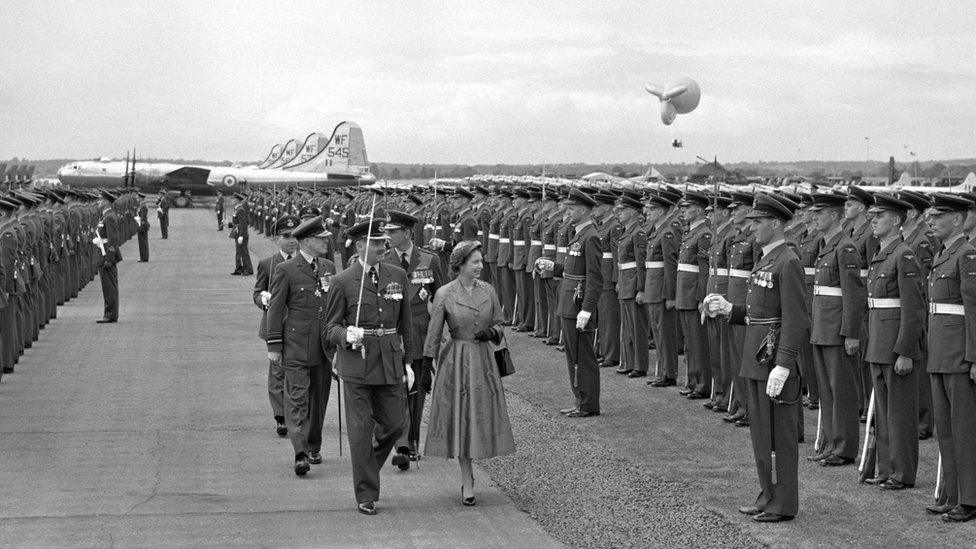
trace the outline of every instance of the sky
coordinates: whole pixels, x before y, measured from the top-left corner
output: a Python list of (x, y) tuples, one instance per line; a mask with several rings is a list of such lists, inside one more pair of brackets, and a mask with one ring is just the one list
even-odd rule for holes
[[(498, 2), (293, 1), (282, 4), (243, 1), (121, 2), (7, 2), (0, 18), (0, 158), (67, 158), (122, 157), (129, 148), (157, 158), (261, 161), (273, 145), (351, 120), (361, 125), (372, 162), (461, 163), (533, 163), (694, 162), (696, 155), (727, 161), (852, 160), (895, 158), (899, 161), (976, 157), (976, 12), (968, 2), (637, 2), (514, 1)], [(643, 89), (648, 82), (664, 86), (681, 77), (693, 78), (702, 88), (699, 107), (667, 126), (661, 123), (659, 102)], [(683, 141), (683, 149), (671, 148), (674, 138)]]

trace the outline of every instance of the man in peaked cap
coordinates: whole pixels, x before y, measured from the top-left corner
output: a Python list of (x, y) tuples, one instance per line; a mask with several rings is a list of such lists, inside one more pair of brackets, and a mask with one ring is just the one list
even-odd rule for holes
[(169, 211), (172, 205), (171, 199), (169, 197), (165, 188), (159, 190), (159, 195), (156, 202), (157, 217), (159, 221), (162, 239), (168, 239), (169, 215)]
[(414, 385), (414, 374), (410, 365), (415, 352), (412, 345), (412, 319), (410, 303), (404, 293), (411, 283), (402, 267), (381, 261), (387, 253), (388, 237), (384, 234), (385, 220), (375, 219), (372, 223), (365, 221), (350, 228), (347, 235), (353, 242), (358, 256), (353, 263), (334, 278), (332, 291), (328, 294), (323, 335), (337, 347), (335, 367), (341, 380), (346, 401), (346, 419), (353, 473), (353, 480), (358, 512), (367, 515), (376, 515), (375, 502), (380, 498), (380, 481), (379, 472), (406, 426), (406, 392)]
[[(748, 296), (748, 288), (755, 257), (755, 245), (751, 224), (747, 217), (751, 211), (754, 198), (752, 193), (736, 191), (731, 193), (731, 201), (728, 206), (732, 224), (726, 246), (726, 259), (729, 272), (726, 298), (733, 303), (745, 302)], [(741, 325), (728, 325), (727, 336), (723, 348), (724, 358), (729, 361), (733, 380), (729, 388), (731, 394), (723, 421), (744, 427), (749, 425), (746, 394), (747, 380), (739, 376), (739, 364), (746, 327)]]
[(601, 254), (602, 288), (598, 307), (597, 340), (598, 344), (597, 353), (601, 368), (615, 367), (618, 373), (629, 374), (630, 370), (620, 364), (620, 339), (621, 317), (620, 305), (615, 286), (617, 276), (616, 269), (616, 254), (618, 241), (622, 232), (622, 227), (613, 214), (613, 208), (617, 198), (615, 194), (600, 191), (593, 196), (597, 203), (591, 214), (601, 240)]
[[(388, 237), (391, 248), (382, 261), (403, 268), (410, 283), (403, 297), (409, 300), (412, 323), (412, 349), (422, 349), (427, 336), (430, 315), (428, 307), (437, 291), (445, 282), (444, 272), (437, 255), (415, 246), (411, 235), (420, 219), (406, 213), (390, 210), (383, 232)], [(396, 452), (391, 463), (402, 470), (409, 470), (409, 462), (419, 460), (419, 438), (425, 399), (432, 389), (433, 365), (426, 362), (420, 352), (412, 361), (412, 368), (416, 376), (416, 384), (407, 397), (408, 412), (407, 425), (396, 444)]]
[(651, 195), (645, 209), (647, 242), (645, 256), (645, 283), (642, 296), (638, 296), (636, 300), (650, 305), (650, 325), (657, 352), (656, 377), (647, 383), (656, 387), (666, 387), (676, 385), (678, 369), (678, 343), (677, 334), (679, 319), (674, 307), (676, 296), (677, 259), (681, 236), (680, 229), (671, 223), (667, 213), (675, 206), (671, 200), (662, 193)]
[[(284, 216), (276, 222), (274, 229), (278, 250), (274, 254), (259, 261), (256, 273), (256, 281), (253, 291), (252, 299), (255, 304), (262, 312), (258, 333), (259, 337), (263, 340), (267, 341), (267, 311), (271, 296), (270, 288), (273, 275), (278, 265), (283, 262), (291, 259), (298, 251), (298, 241), (291, 233), (300, 223), (299, 219), (293, 216)], [(281, 361), (275, 362), (269, 360), (268, 387), (269, 397), (278, 436), (287, 436), (287, 427), (285, 423), (284, 402), (284, 379), (285, 373)]]
[(101, 253), (99, 272), (104, 301), (104, 315), (96, 323), (114, 323), (118, 321), (119, 311), (118, 276), (117, 263), (123, 260), (120, 250), (122, 239), (120, 223), (117, 215), (111, 205), (116, 201), (117, 197), (108, 191), (101, 191), (99, 205), (102, 211), (102, 218), (97, 231), (98, 247)]
[(568, 217), (567, 222), (575, 226), (575, 231), (569, 241), (564, 263), (556, 263), (544, 257), (537, 260), (536, 265), (540, 271), (553, 271), (554, 277), (562, 278), (558, 313), (561, 317), (569, 379), (575, 399), (574, 406), (560, 411), (569, 418), (582, 418), (600, 415), (600, 374), (593, 342), (593, 333), (596, 327), (594, 316), (603, 286), (601, 264), (602, 248), (599, 237), (590, 215), (592, 209), (596, 204), (595, 200), (577, 189), (572, 189), (566, 202)]
[(137, 193), (140, 199), (140, 202), (135, 219), (137, 224), (137, 238), (140, 258), (138, 262), (148, 262), (149, 258), (149, 232), (150, 226), (148, 220), (148, 203), (147, 196), (141, 193)]
[(231, 220), (227, 226), (232, 229), (230, 236), (235, 242), (235, 270), (230, 274), (249, 276), (253, 274), (253, 267), (250, 256), (248, 247), (249, 237), (248, 226), (250, 222), (248, 210), (245, 201), (246, 197), (240, 193), (234, 193), (235, 206)]
[[(643, 295), (646, 279), (646, 261), (647, 235), (640, 223), (640, 215), (644, 205), (641, 201), (625, 194), (618, 199), (615, 209), (615, 216), (621, 227), (621, 235), (617, 247), (616, 262), (614, 267), (617, 274), (616, 291), (622, 318), (621, 335), (621, 364), (617, 371), (622, 373), (626, 371), (629, 378), (646, 377), (649, 365), (649, 307), (643, 303)], [(641, 294), (641, 303), (637, 302), (638, 294)]]
[(901, 229), (911, 205), (890, 195), (878, 193), (870, 210), (872, 229), (879, 242), (879, 250), (870, 260), (867, 283), (870, 338), (864, 355), (871, 368), (877, 442), (877, 476), (867, 481), (886, 490), (899, 490), (914, 487), (918, 460), (918, 433), (917, 362), (921, 354), (920, 345), (924, 312), (921, 273), (915, 254), (902, 239)]
[(676, 304), (685, 344), (685, 356), (687, 364), (687, 385), (678, 393), (691, 399), (707, 399), (711, 393), (711, 369), (706, 327), (700, 321), (699, 307), (707, 292), (709, 257), (712, 239), (712, 233), (706, 222), (705, 211), (709, 204), (708, 196), (689, 190), (680, 204), (684, 220), (688, 225), (679, 250), (677, 271)]
[(976, 438), (972, 435), (976, 430), (976, 339), (976, 259), (976, 250), (963, 233), (968, 210), (975, 206), (973, 202), (961, 196), (938, 193), (933, 195), (930, 224), (936, 237), (943, 242), (928, 279), (928, 372), (931, 376), (933, 407), (942, 466), (943, 479), (936, 503), (926, 506), (926, 512), (940, 515), (944, 522), (965, 522), (976, 518)]
[[(267, 345), (269, 361), (284, 370), (284, 413), (286, 429), (293, 446), (295, 458), (294, 470), (296, 475), (303, 476), (309, 471), (309, 464), (321, 463), (322, 428), (332, 382), (331, 346), (323, 337), (325, 309), (336, 268), (333, 262), (320, 256), (325, 253), (329, 234), (321, 217), (314, 217), (299, 224), (291, 230), (291, 237), (298, 242), (298, 252), (278, 264), (271, 273), (270, 296), (267, 307)], [(286, 217), (280, 228), (284, 229), (296, 219)]]
[[(863, 267), (860, 273), (862, 280), (867, 280), (867, 264), (877, 250), (878, 243), (871, 230), (869, 218), (867, 218), (868, 210), (874, 203), (873, 195), (868, 191), (856, 186), (849, 186), (847, 198), (845, 205), (845, 227), (860, 255)], [(861, 417), (862, 421), (866, 418), (871, 383), (870, 376), (870, 367), (867, 362), (863, 360), (863, 352), (867, 347), (867, 342), (869, 335), (867, 328), (867, 314), (863, 314), (862, 331), (861, 359), (858, 363), (857, 374), (854, 379), (859, 389)]]
[(860, 276), (863, 265), (860, 255), (842, 225), (847, 196), (831, 193), (817, 193), (812, 196), (813, 203), (810, 208), (816, 228), (822, 236), (822, 244), (815, 264), (813, 296), (811, 308), (811, 338), (814, 367), (820, 399), (818, 445), (809, 459), (827, 466), (842, 466), (852, 463), (857, 455), (859, 430), (858, 417), (860, 403), (856, 380), (858, 364), (862, 344), (862, 318), (865, 313), (866, 296), (864, 281)]
[(762, 523), (789, 521), (798, 513), (798, 445), (797, 418), (801, 399), (799, 374), (796, 362), (800, 343), (808, 336), (809, 320), (804, 303), (803, 271), (798, 257), (785, 242), (785, 228), (793, 214), (779, 201), (759, 193), (748, 217), (752, 220), (756, 244), (762, 247), (762, 256), (752, 270), (746, 303), (733, 304), (720, 295), (709, 295), (703, 302), (703, 310), (711, 316), (724, 315), (734, 324), (746, 323), (740, 376), (749, 379), (745, 388), (748, 401), (751, 437), (761, 489), (754, 505), (742, 507), (739, 511)]

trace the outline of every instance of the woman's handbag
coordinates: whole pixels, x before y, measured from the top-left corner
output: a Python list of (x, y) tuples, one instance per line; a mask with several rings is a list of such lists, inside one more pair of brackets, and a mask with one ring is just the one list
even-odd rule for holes
[(515, 368), (504, 335), (502, 335), (502, 345), (494, 351), (495, 361), (501, 378), (515, 373)]

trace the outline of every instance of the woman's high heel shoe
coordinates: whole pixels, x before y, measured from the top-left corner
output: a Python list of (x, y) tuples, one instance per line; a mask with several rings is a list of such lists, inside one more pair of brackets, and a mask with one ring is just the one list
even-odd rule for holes
[(462, 501), (462, 505), (467, 506), (476, 506), (476, 500), (475, 496), (468, 497), (464, 497), (463, 484), (461, 488)]

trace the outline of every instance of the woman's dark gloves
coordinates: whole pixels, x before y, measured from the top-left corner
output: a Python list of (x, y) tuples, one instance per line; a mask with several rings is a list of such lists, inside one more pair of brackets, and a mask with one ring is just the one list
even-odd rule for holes
[(501, 340), (501, 334), (499, 329), (493, 327), (480, 331), (475, 334), (475, 340), (479, 342), (491, 342), (495, 344), (499, 344)]

